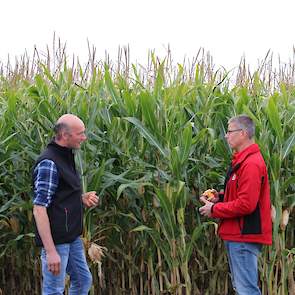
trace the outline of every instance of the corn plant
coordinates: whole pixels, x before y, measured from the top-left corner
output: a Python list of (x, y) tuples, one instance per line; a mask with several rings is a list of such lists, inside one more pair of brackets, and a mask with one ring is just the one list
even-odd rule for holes
[(280, 66), (277, 73), (271, 66), (271, 55), (268, 55), (256, 72), (251, 73), (242, 59), (233, 84), (233, 73), (214, 68), (211, 57), (201, 50), (193, 61), (174, 66), (170, 52), (162, 61), (150, 51), (147, 67), (131, 64), (128, 49), (119, 49), (119, 62), (95, 61), (95, 49), (90, 55), (88, 64), (83, 68), (78, 61), (70, 64), (63, 45), (59, 42), (54, 52), (42, 59), (36, 49), (32, 61), (25, 54), (13, 69), (10, 63), (0, 66), (0, 238), (0, 294), (40, 294), (41, 278), (39, 252), (33, 241), (31, 171), (37, 156), (53, 136), (52, 128), (59, 115), (70, 112), (78, 115), (86, 123), (88, 140), (76, 156), (84, 191), (96, 190), (100, 197), (100, 207), (85, 210), (83, 238), (87, 253), (93, 242), (106, 248), (99, 264), (88, 257), (94, 280), (91, 294), (233, 294), (225, 251), (222, 243), (216, 235), (216, 221), (203, 219), (198, 213), (200, 192), (211, 187), (222, 189), (226, 168), (231, 158), (231, 152), (224, 138), (227, 121), (232, 116), (246, 112), (256, 123), (256, 139), (262, 150), (269, 172), (273, 210), (273, 246), (264, 248), (259, 262), (261, 293), (275, 295), (294, 294), (294, 229), (295, 179), (293, 175), (295, 142), (294, 123), (294, 65)]

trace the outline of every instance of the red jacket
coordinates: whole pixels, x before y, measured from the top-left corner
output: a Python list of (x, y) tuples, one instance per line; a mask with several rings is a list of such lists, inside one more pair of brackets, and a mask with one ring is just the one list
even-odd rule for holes
[(218, 232), (220, 236), (223, 240), (242, 242), (252, 242), (271, 245), (272, 241), (271, 207), (270, 198), (270, 191), (266, 166), (257, 144), (253, 144), (240, 152), (233, 155), (232, 164), (232, 171), (227, 176), (226, 185), (223, 202), (216, 203), (212, 208), (212, 217), (221, 219)]

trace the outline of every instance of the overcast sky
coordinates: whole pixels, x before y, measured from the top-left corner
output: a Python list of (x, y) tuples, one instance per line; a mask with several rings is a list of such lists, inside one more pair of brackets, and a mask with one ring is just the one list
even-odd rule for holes
[(74, 53), (83, 59), (87, 56), (87, 40), (97, 48), (97, 58), (104, 59), (106, 50), (113, 60), (117, 59), (117, 47), (129, 45), (131, 52), (131, 59), (143, 63), (147, 60), (148, 49), (154, 49), (159, 56), (164, 56), (169, 43), (174, 61), (181, 62), (185, 56), (191, 58), (196, 55), (200, 47), (210, 52), (216, 65), (220, 65), (229, 69), (239, 64), (241, 56), (245, 55), (248, 63), (255, 66), (259, 60), (263, 59), (269, 49), (273, 52), (275, 59), (279, 55), (284, 62), (293, 59), (293, 45), (295, 45), (295, 0), (282, 0), (278, 1), (268, 0), (169, 0), (79, 0), (2, 0), (0, 6), (1, 10), (0, 23), (1, 34), (0, 53), (0, 60), (5, 62), (8, 54), (12, 57), (21, 55), (26, 50), (31, 53), (35, 44), (40, 50), (44, 50), (47, 44), (52, 47), (53, 33), (60, 37), (62, 42), (67, 42), (68, 54)]

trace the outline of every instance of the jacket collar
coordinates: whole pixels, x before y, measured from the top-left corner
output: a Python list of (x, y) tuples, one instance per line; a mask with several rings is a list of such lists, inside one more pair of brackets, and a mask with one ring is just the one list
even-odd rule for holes
[(58, 150), (62, 153), (67, 154), (73, 154), (73, 150), (70, 148), (59, 145), (55, 142), (55, 138), (54, 137), (51, 141), (50, 143), (49, 141), (48, 147), (52, 147)]
[(258, 144), (252, 144), (243, 150), (239, 152), (234, 153), (233, 156), (232, 161), (232, 165), (234, 166), (238, 164), (243, 162), (249, 155), (254, 154), (260, 152), (260, 150)]

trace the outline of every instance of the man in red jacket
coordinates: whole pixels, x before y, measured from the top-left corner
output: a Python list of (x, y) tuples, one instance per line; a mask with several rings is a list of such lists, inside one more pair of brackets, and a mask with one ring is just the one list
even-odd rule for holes
[(224, 194), (215, 192), (215, 197), (209, 202), (204, 195), (200, 199), (205, 205), (199, 209), (201, 214), (208, 217), (219, 218), (220, 222), (218, 231), (219, 235), (225, 242), (231, 274), (233, 286), (236, 291), (239, 295), (260, 295), (261, 292), (258, 286), (258, 256), (261, 250), (263, 244), (268, 245), (272, 245), (271, 205), (270, 200), (270, 194), (267, 170), (265, 163), (258, 146), (254, 141), (255, 126), (251, 118), (245, 115), (240, 115), (229, 120), (226, 136), (227, 142), (233, 150), (232, 162), (226, 176)]

